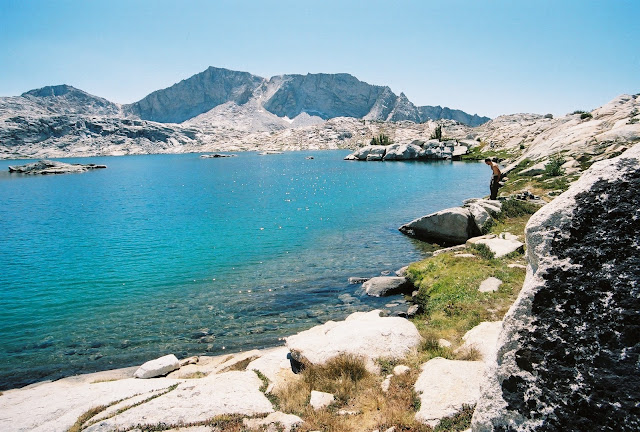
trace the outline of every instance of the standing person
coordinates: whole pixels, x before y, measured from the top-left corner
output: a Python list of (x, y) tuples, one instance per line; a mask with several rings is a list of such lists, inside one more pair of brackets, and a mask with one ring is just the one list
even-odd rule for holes
[(490, 184), (490, 193), (491, 191), (490, 198), (492, 201), (497, 199), (498, 190), (500, 186), (499, 182), (501, 178), (501, 172), (497, 163), (486, 157), (485, 163), (491, 167), (492, 171), (492, 176)]

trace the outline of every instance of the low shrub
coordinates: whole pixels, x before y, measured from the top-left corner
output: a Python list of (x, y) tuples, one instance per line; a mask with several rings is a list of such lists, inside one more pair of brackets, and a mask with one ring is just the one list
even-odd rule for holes
[(392, 144), (392, 142), (388, 136), (384, 134), (380, 134), (379, 136), (371, 138), (370, 145), (375, 145), (386, 146)]
[(532, 215), (540, 208), (536, 205), (522, 200), (512, 199), (507, 199), (502, 204), (501, 211), (496, 217), (497, 220), (502, 221), (508, 218), (514, 218), (527, 215)]
[(433, 134), (431, 135), (430, 139), (438, 139), (438, 141), (442, 141), (442, 126), (440, 125), (438, 125), (435, 130)]
[(587, 112), (583, 113), (581, 113), (580, 118), (583, 120), (588, 118), (592, 118), (594, 116), (591, 113)]
[(475, 244), (474, 243), (473, 248), (478, 254), (481, 257), (488, 260), (493, 259), (495, 258), (495, 254), (486, 244), (478, 243), (480, 244)]
[(565, 170), (561, 166), (567, 161), (560, 155), (552, 155), (550, 160), (545, 166), (545, 171), (544, 175), (547, 177), (556, 177), (561, 176), (565, 174)]
[(475, 409), (475, 405), (463, 405), (460, 411), (449, 417), (443, 418), (433, 430), (435, 432), (442, 432), (463, 431), (469, 429), (471, 426), (471, 420)]

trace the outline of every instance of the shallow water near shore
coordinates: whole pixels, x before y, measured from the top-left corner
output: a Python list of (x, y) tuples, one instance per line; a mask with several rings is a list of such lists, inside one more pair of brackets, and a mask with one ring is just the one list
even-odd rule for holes
[(484, 164), (456, 162), (343, 162), (346, 151), (307, 151), (268, 155), (247, 152), (232, 158), (200, 159), (198, 154), (76, 158), (62, 161), (104, 164), (109, 168), (80, 174), (33, 176), (7, 174), (7, 167), (30, 161), (0, 161), (0, 231), (3, 237), (0, 243), (0, 390), (47, 379), (133, 365), (173, 352), (179, 357), (202, 354), (212, 355), (280, 344), (280, 338), (332, 319), (341, 319), (355, 311), (383, 307), (392, 300), (363, 297), (358, 285), (348, 285), (349, 276), (372, 277), (425, 257), (424, 245), (401, 234), (396, 228), (412, 219), (443, 208), (460, 205), (463, 199), (487, 195), (490, 174)]

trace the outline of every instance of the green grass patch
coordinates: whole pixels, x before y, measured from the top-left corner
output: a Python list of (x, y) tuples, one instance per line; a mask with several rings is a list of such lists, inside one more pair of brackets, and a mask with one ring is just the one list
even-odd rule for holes
[[(408, 277), (419, 290), (416, 300), (425, 312), (416, 319), (432, 330), (452, 331), (453, 338), (459, 339), (467, 331), (481, 322), (495, 320), (496, 313), (499, 320), (514, 300), (521, 288), (524, 280), (524, 271), (507, 267), (507, 260), (455, 257), (452, 253), (445, 253), (410, 265), (407, 273)], [(492, 276), (504, 281), (499, 290), (493, 293), (480, 293), (478, 289), (482, 281)], [(489, 312), (489, 309), (498, 312)]]
[(467, 430), (471, 427), (471, 420), (475, 409), (475, 405), (463, 405), (462, 409), (457, 413), (449, 417), (443, 418), (433, 430), (435, 432), (455, 432)]
[(490, 260), (495, 258), (495, 253), (485, 244), (479, 243), (472, 246), (478, 255), (487, 260)]
[(209, 374), (199, 371), (197, 371), (190, 374), (183, 376), (179, 377), (182, 379), (198, 379), (206, 377)]
[(525, 201), (514, 199), (508, 199), (503, 202), (500, 214), (496, 218), (496, 219), (504, 221), (511, 218), (515, 218), (523, 216), (529, 216), (536, 212), (540, 207), (534, 204)]
[(484, 143), (479, 144), (481, 145), (470, 148), (467, 154), (461, 156), (461, 160), (472, 161), (482, 161), (487, 158), (497, 158), (501, 160), (507, 159), (511, 159), (515, 156), (513, 152), (506, 150), (486, 150), (486, 144)]

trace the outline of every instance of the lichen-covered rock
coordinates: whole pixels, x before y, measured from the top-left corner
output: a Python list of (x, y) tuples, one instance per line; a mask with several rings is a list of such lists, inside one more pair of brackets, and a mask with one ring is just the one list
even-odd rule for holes
[(526, 228), (529, 264), (523, 289), (504, 320), (504, 329), (500, 336), (497, 363), (491, 367), (473, 418), (473, 431), (640, 430), (638, 358), (640, 354), (640, 241), (640, 145), (636, 145), (617, 158), (595, 164), (566, 192), (532, 216)]

